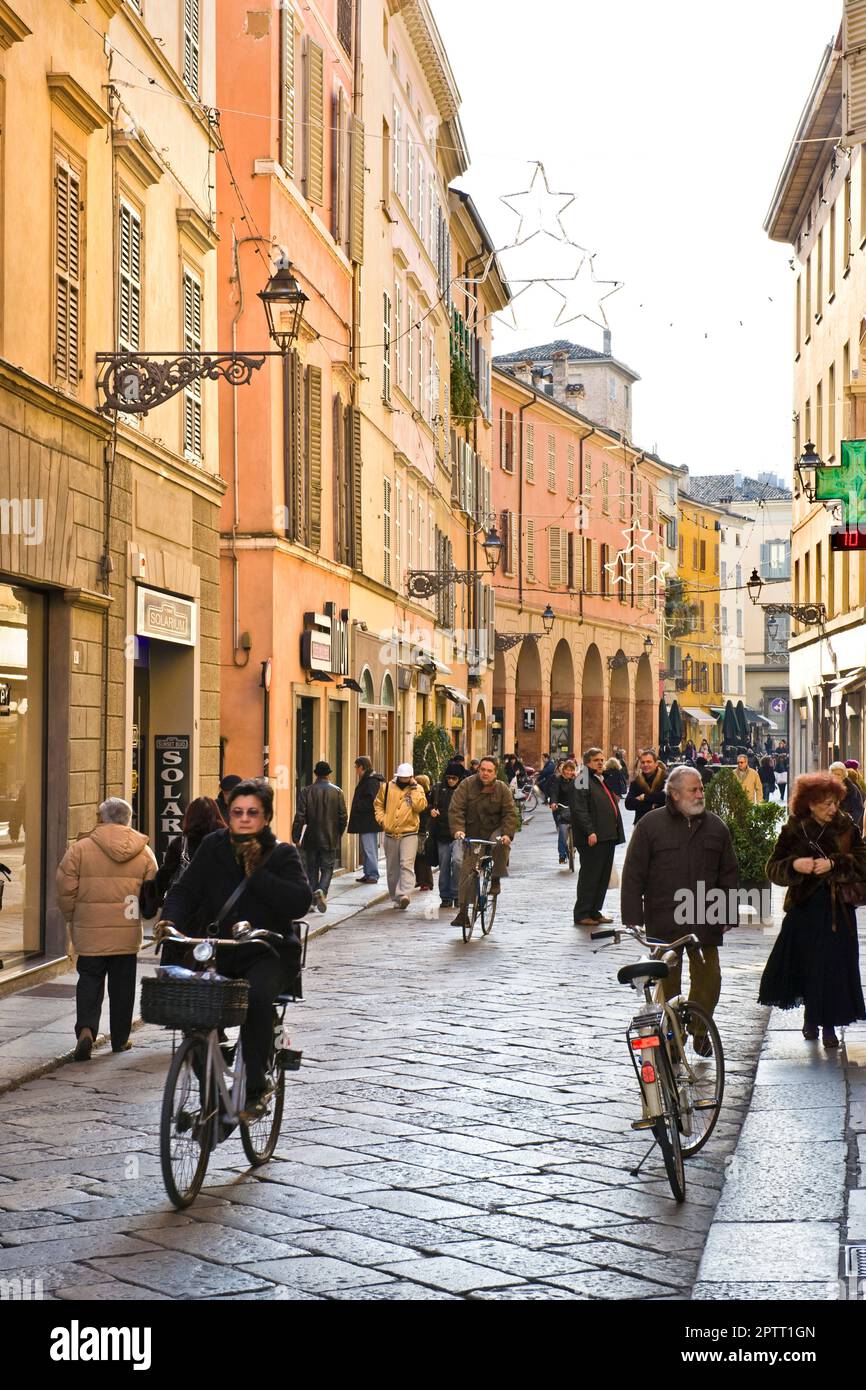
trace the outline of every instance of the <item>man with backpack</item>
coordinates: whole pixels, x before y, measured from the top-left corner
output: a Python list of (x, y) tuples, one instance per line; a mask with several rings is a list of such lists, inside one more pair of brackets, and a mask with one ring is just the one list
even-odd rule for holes
[(293, 841), (300, 847), (313, 896), (313, 902), (319, 912), (324, 913), (327, 909), (327, 896), (338, 854), (340, 838), (346, 829), (348, 817), (343, 791), (329, 780), (332, 769), (326, 761), (319, 761), (314, 768), (315, 782), (301, 791), (292, 830)]

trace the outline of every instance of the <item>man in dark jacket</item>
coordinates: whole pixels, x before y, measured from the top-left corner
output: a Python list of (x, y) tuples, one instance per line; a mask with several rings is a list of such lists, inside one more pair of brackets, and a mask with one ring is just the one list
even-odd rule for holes
[(355, 759), (357, 783), (353, 798), (348, 824), (348, 832), (359, 836), (359, 846), (362, 859), (362, 874), (355, 882), (374, 885), (379, 879), (378, 828), (373, 809), (375, 799), (381, 785), (385, 779), (381, 773), (374, 771), (371, 759), (364, 754)]
[(314, 768), (315, 782), (301, 791), (292, 830), (292, 837), (296, 844), (301, 845), (306, 869), (316, 908), (323, 913), (327, 910), (327, 895), (338, 855), (340, 838), (346, 829), (348, 818), (343, 791), (329, 780), (332, 769), (326, 761), (319, 761)]
[[(678, 766), (668, 777), (665, 807), (644, 817), (635, 828), (627, 851), (621, 884), (621, 914), (623, 923), (643, 927), (649, 938), (669, 942), (692, 932), (698, 937), (701, 947), (687, 946), (690, 966), (690, 1000), (712, 1015), (720, 994), (721, 978), (718, 949), (723, 943), (724, 933), (737, 923), (738, 869), (730, 833), (721, 818), (705, 810), (703, 781), (696, 769)], [(681, 966), (669, 973), (663, 985), (666, 998), (679, 994), (681, 986)], [(709, 1055), (709, 1040), (695, 1032), (695, 1046), (700, 1055)]]
[(241, 1034), (247, 1070), (247, 1115), (254, 1118), (267, 1107), (266, 1075), (273, 1038), (273, 999), (294, 982), (300, 962), (300, 944), (292, 922), (309, 911), (312, 894), (296, 847), (277, 841), (270, 828), (273, 812), (273, 789), (262, 779), (253, 779), (237, 784), (227, 795), (230, 828), (207, 835), (183, 876), (170, 889), (164, 906), (162, 923), (183, 930), (200, 908), (207, 923), (214, 922), (240, 883), (246, 885), (219, 925), (219, 937), (230, 938), (232, 926), (240, 920), (249, 921), (253, 928), (278, 932), (286, 943), (277, 958), (261, 945), (251, 943), (216, 952), (218, 972), (231, 978), (245, 977), (250, 985), (248, 1012)]
[(428, 802), (430, 809), (430, 827), (436, 848), (439, 866), (439, 889), (442, 908), (456, 907), (458, 898), (459, 842), (454, 839), (449, 820), (449, 806), (454, 793), (465, 775), (465, 770), (459, 763), (449, 762), (445, 768), (442, 779), (432, 788)]
[(572, 824), (574, 841), (580, 860), (574, 916), (575, 926), (594, 926), (614, 920), (603, 915), (601, 909), (609, 884), (616, 845), (624, 842), (625, 836), (618, 803), (604, 783), (602, 772), (605, 759), (602, 749), (590, 748), (584, 752), (580, 784), (573, 796)]
[[(506, 876), (511, 842), (519, 827), (519, 819), (513, 796), (507, 784), (499, 779), (496, 758), (486, 756), (480, 760), (478, 773), (464, 779), (453, 794), (449, 806), (450, 829), (456, 840), (475, 839), (492, 840), (501, 837), (493, 852), (494, 866), (490, 892), (498, 894), (501, 876)], [(469, 906), (474, 896), (475, 872), (475, 854), (463, 852), (459, 886), (459, 911), (451, 925), (467, 925)]]
[(625, 807), (634, 811), (634, 825), (650, 811), (664, 806), (665, 800), (664, 786), (668, 768), (658, 760), (653, 749), (647, 749), (642, 752), (639, 760), (640, 770), (631, 783), (625, 798)]

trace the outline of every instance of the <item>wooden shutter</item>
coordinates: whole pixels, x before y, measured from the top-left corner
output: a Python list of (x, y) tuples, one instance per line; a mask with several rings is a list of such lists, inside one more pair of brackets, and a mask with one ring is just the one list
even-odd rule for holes
[(391, 498), (392, 490), (389, 478), (383, 478), (383, 540), (384, 556), (383, 581), (386, 585), (391, 586)]
[(579, 591), (583, 589), (584, 585), (583, 579), (584, 573), (583, 538), (578, 534), (573, 535), (574, 545), (574, 567), (573, 571), (574, 587)]
[(527, 579), (535, 579), (535, 523), (533, 519), (528, 519), (526, 523), (526, 575)]
[(333, 552), (336, 562), (344, 564), (348, 564), (347, 529), (347, 502), (345, 469), (346, 461), (346, 420), (341, 398), (338, 394), (333, 397), (332, 408), (333, 486), (333, 523), (334, 545)]
[(574, 500), (576, 495), (575, 488), (575, 445), (569, 442), (567, 450), (567, 495), (569, 500)]
[(562, 529), (552, 525), (549, 529), (549, 581), (551, 585), (562, 585), (565, 581), (563, 562), (563, 543), (564, 533)]
[(324, 50), (319, 44), (308, 38), (306, 42), (304, 96), (305, 137), (304, 144), (304, 184), (306, 196), (310, 202), (321, 205), (324, 200)]
[(599, 572), (599, 548), (598, 543), (590, 542), (591, 548), (591, 557), (592, 569), (591, 574), (592, 592), (596, 595), (600, 593)]
[(842, 117), (842, 142), (847, 145), (859, 144), (866, 141), (866, 0), (845, 0), (843, 15), (843, 41), (842, 76), (843, 94)]
[(200, 0), (184, 0), (183, 71), (183, 79), (186, 86), (197, 97), (200, 93)]
[[(202, 347), (202, 294), (200, 281), (189, 271), (184, 269), (183, 282), (184, 347), (188, 352), (200, 352)], [(200, 380), (196, 380), (184, 389), (183, 430), (183, 447), (185, 456), (195, 461), (202, 458), (202, 389)]]
[(351, 166), (350, 205), (349, 256), (355, 263), (362, 264), (364, 259), (364, 199), (365, 183), (364, 170), (365, 148), (365, 130), (363, 121), (353, 116), (351, 131), (351, 151), (350, 162)]
[(298, 540), (303, 520), (302, 499), (300, 492), (300, 482), (303, 472), (302, 445), (302, 371), (297, 352), (291, 350), (288, 355), (284, 380), (287, 398), (284, 404), (284, 487), (286, 526), (285, 531), (287, 539)]
[(557, 483), (556, 474), (556, 438), (554, 434), (548, 434), (547, 484), (549, 491), (555, 491)]
[(308, 366), (306, 370), (306, 395), (308, 418), (307, 493), (309, 545), (317, 553), (321, 547), (322, 440), (322, 373), (319, 367)]
[(294, 174), (295, 81), (295, 35), (293, 10), (287, 5), (281, 12), (281, 104), (280, 127), (280, 161), (284, 169), (290, 176)]
[(81, 196), (79, 175), (66, 163), (58, 159), (55, 166), (55, 373), (59, 382), (77, 389), (79, 380), (81, 317)]
[(392, 355), (392, 313), (391, 298), (387, 292), (383, 292), (383, 379), (382, 394), (385, 401), (390, 401), (391, 395)]
[(120, 207), (119, 248), (118, 331), (119, 348), (138, 353), (140, 346), (141, 282), (141, 221), (138, 214), (123, 202)]
[(350, 406), (349, 411), (349, 431), (351, 455), (351, 492), (352, 514), (351, 549), (351, 562), (353, 569), (362, 570), (362, 521), (363, 503), (362, 480), (361, 425), (361, 413), (357, 406)]
[(569, 590), (573, 590), (575, 586), (575, 576), (574, 572), (575, 562), (575, 537), (573, 532), (563, 533), (566, 543), (566, 582)]
[(334, 240), (341, 249), (345, 247), (347, 237), (346, 145), (348, 136), (347, 123), (348, 104), (342, 87), (338, 87), (334, 97), (333, 108), (334, 141), (332, 165), (333, 174), (332, 209), (332, 227)]

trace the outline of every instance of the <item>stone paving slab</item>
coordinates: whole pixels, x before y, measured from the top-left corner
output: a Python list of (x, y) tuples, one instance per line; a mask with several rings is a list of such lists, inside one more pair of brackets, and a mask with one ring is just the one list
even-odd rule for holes
[(574, 878), (557, 874), (553, 824), (544, 815), (519, 837), (492, 937), (468, 943), (417, 894), (406, 914), (374, 906), (310, 945), (307, 998), (288, 1014), (294, 1039), (304, 1051), (304, 1068), (288, 1079), (284, 1132), (274, 1162), (249, 1171), (235, 1135), (215, 1151), (203, 1193), (187, 1213), (171, 1212), (157, 1166), (159, 1111), (170, 1040), (160, 1028), (141, 1028), (128, 1055), (97, 1054), (89, 1065), (65, 1065), (0, 1097), (0, 1259), (28, 1250), (46, 1271), (49, 1297), (80, 1287), (107, 1301), (139, 1288), (150, 1296), (189, 1299), (515, 1299), (534, 1300), (686, 1299), (691, 1291), (715, 1203), (744, 1117), (767, 1013), (754, 1002), (769, 939), (751, 928), (728, 939), (723, 956), (724, 991), (717, 1015), (729, 1056), (729, 1095), (716, 1136), (688, 1167), (689, 1201), (679, 1208), (673, 1200), (656, 1150), (636, 1178), (630, 1171), (647, 1153), (649, 1141), (629, 1128), (640, 1106), (622, 1036), (636, 996), (616, 983), (616, 969), (636, 954), (631, 945), (599, 952), (571, 923)]

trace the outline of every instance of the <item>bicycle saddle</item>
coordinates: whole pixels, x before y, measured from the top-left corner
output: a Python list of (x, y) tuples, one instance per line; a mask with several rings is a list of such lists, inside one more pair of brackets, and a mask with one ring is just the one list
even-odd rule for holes
[(643, 959), (621, 968), (617, 975), (618, 982), (622, 984), (630, 983), (637, 979), (665, 979), (669, 973), (669, 966), (663, 961)]

